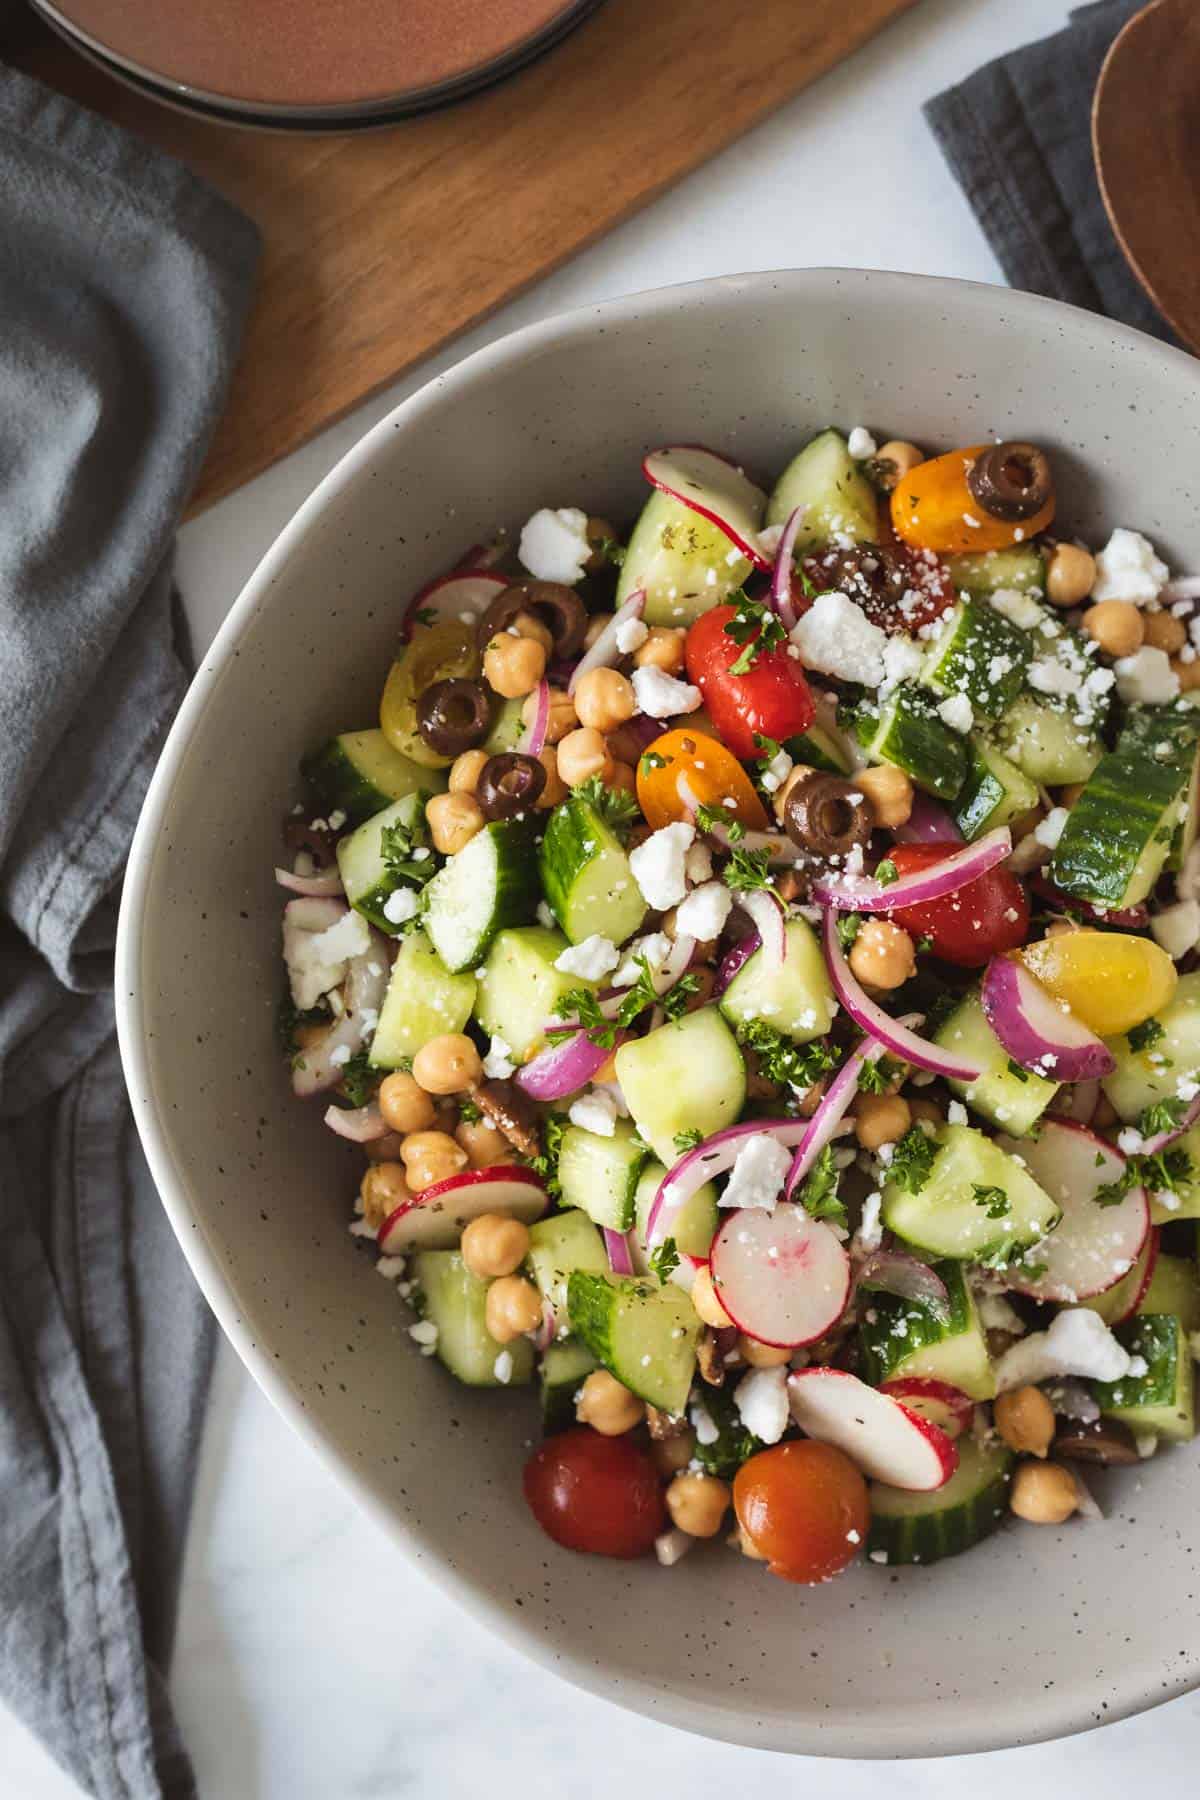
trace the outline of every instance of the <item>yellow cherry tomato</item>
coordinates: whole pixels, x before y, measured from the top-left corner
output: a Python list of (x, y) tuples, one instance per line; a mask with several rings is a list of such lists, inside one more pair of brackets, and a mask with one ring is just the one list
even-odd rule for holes
[(989, 513), (972, 494), (967, 477), (977, 457), (994, 446), (976, 445), (948, 453), (915, 466), (898, 481), (891, 498), (892, 523), (898, 536), (909, 545), (943, 554), (1001, 549), (1032, 538), (1050, 524), (1055, 514), (1054, 492), (1036, 514), (1024, 519), (1006, 520)]
[[(748, 829), (763, 830), (769, 825), (767, 814), (745, 770), (729, 750), (714, 737), (688, 727), (670, 730), (652, 742), (637, 761), (637, 801), (653, 830), (689, 817), (690, 809), (679, 796), (678, 781), (685, 776), (690, 793), (698, 803), (724, 809)], [(723, 808), (727, 798), (736, 804)]]
[(476, 676), (482, 664), (473, 627), (450, 619), (430, 626), (418, 626), (390, 670), (381, 698), (380, 727), (394, 749), (424, 767), (446, 768), (455, 758), (437, 753), (422, 738), (417, 727), (417, 700), (429, 685), (444, 679)]
[(1086, 928), (1027, 945), (1017, 953), (1031, 974), (1083, 1024), (1103, 1038), (1122, 1034), (1160, 1012), (1172, 998), (1178, 978), (1174, 963), (1163, 949), (1147, 938)]

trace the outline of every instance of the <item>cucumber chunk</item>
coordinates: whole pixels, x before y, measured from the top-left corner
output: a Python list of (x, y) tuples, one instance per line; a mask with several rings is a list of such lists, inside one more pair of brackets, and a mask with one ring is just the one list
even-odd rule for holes
[(884, 1187), (881, 1212), (885, 1225), (912, 1247), (930, 1256), (972, 1261), (1003, 1254), (1039, 1242), (1057, 1222), (1062, 1211), (1021, 1164), (978, 1131), (962, 1125), (947, 1125), (938, 1133), (938, 1149), (927, 1178), (915, 1194), (890, 1180)]
[(340, 734), (301, 761), (302, 774), (326, 812), (342, 811), (351, 825), (357, 825), (404, 796), (421, 790), (427, 793), (444, 790), (447, 778), (441, 772), (422, 767), (392, 747), (380, 729)]
[(720, 1011), (735, 1028), (760, 1019), (799, 1044), (826, 1034), (838, 1009), (821, 948), (812, 927), (802, 918), (793, 918), (785, 926), (787, 944), (784, 963), (773, 970), (768, 969), (762, 949), (755, 951), (738, 971), (719, 1001)]
[(947, 558), (948, 573), (956, 589), (972, 597), (986, 598), (1002, 589), (1040, 595), (1044, 589), (1045, 565), (1041, 552), (1034, 545), (1022, 545), (992, 551), (960, 553)]
[[(694, 1193), (676, 1214), (671, 1235), (679, 1252), (706, 1260), (719, 1223), (717, 1190), (714, 1183), (706, 1183)], [(635, 1197), (633, 1260), (638, 1273), (648, 1273), (649, 1265), (646, 1244), (648, 1217), (659, 1188), (668, 1171), (662, 1162), (653, 1160), (644, 1168), (638, 1181)]]
[(1034, 782), (1050, 786), (1078, 784), (1087, 781), (1101, 760), (1104, 746), (1094, 731), (1083, 726), (1071, 712), (1024, 693), (1015, 700), (996, 727), (995, 736), (1000, 749)]
[(547, 1435), (570, 1428), (575, 1422), (576, 1396), (583, 1381), (597, 1366), (596, 1359), (586, 1347), (576, 1339), (553, 1342), (545, 1351), (539, 1371), (543, 1432)]
[(914, 682), (899, 685), (878, 713), (860, 711), (856, 721), (856, 733), (871, 759), (901, 768), (918, 785), (943, 800), (954, 800), (967, 776), (968, 756), (965, 740), (939, 719), (933, 697)]
[(572, 1209), (538, 1221), (529, 1228), (530, 1240), (528, 1263), (531, 1275), (544, 1299), (554, 1310), (561, 1323), (567, 1316), (567, 1278), (575, 1269), (596, 1273), (608, 1272), (609, 1264), (603, 1241), (597, 1228), (582, 1212)]
[(1181, 1152), (1189, 1158), (1190, 1168), (1186, 1175), (1175, 1180), (1173, 1187), (1165, 1197), (1157, 1192), (1150, 1193), (1150, 1215), (1152, 1224), (1162, 1225), (1177, 1221), (1200, 1219), (1200, 1124), (1193, 1127), (1170, 1148), (1177, 1153)]
[[(458, 1251), (421, 1251), (413, 1258), (413, 1275), (419, 1289), (421, 1313), (439, 1328), (435, 1355), (458, 1380), (470, 1386), (493, 1387), (522, 1385), (530, 1381), (533, 1369), (533, 1348), (528, 1338), (520, 1337), (503, 1346), (492, 1337), (486, 1327), (486, 1299), (489, 1283), (468, 1271)], [(505, 1351), (511, 1359), (511, 1370), (505, 1382), (496, 1373), (496, 1362)]]
[(598, 1226), (624, 1233), (633, 1225), (638, 1180), (649, 1153), (630, 1120), (616, 1120), (612, 1137), (603, 1136), (572, 1125), (563, 1134), (558, 1161), (558, 1177), (564, 1205), (577, 1207)]
[(889, 1565), (927, 1565), (968, 1550), (995, 1531), (1006, 1515), (1013, 1454), (1002, 1442), (981, 1445), (968, 1435), (957, 1440), (959, 1466), (946, 1484), (932, 1492), (915, 1492), (872, 1481), (870, 1485), (871, 1523), (867, 1543), (868, 1553), (882, 1553)]
[(374, 1068), (395, 1069), (412, 1059), (421, 1048), (435, 1036), (464, 1031), (475, 1005), (476, 981), (472, 975), (449, 973), (422, 930), (411, 930), (402, 940), (393, 966), (375, 1034), (370, 1044), (369, 1061)]
[(965, 694), (976, 714), (993, 719), (999, 717), (1019, 694), (1032, 653), (1031, 637), (986, 603), (963, 600), (947, 615), (930, 646), (920, 678), (940, 695)]
[(976, 1401), (990, 1400), (996, 1392), (996, 1382), (976, 1304), (960, 1263), (944, 1259), (932, 1265), (947, 1287), (950, 1314), (944, 1320), (923, 1304), (883, 1293), (872, 1294), (859, 1332), (864, 1378), (876, 1386), (897, 1377), (917, 1376), (945, 1381)]
[(671, 1283), (660, 1286), (647, 1279), (609, 1277), (577, 1271), (568, 1280), (568, 1307), (572, 1330), (604, 1367), (639, 1398), (676, 1417), (684, 1414), (695, 1367), (695, 1350), (702, 1325), (687, 1295)]
[(509, 1046), (515, 1061), (524, 1062), (545, 1047), (544, 1025), (553, 1017), (556, 1003), (569, 992), (581, 988), (594, 989), (596, 984), (554, 968), (555, 960), (567, 946), (567, 939), (557, 930), (540, 926), (521, 926), (503, 930), (496, 936), (480, 973), (476, 1017), (488, 1034), (501, 1037)]
[(489, 732), (480, 747), (490, 756), (514, 750), (525, 729), (523, 714), (525, 700), (520, 698), (506, 698), (501, 701), (493, 717)]
[(615, 833), (588, 801), (573, 796), (559, 805), (550, 814), (537, 861), (546, 900), (572, 944), (596, 933), (620, 945), (637, 931), (646, 915), (646, 905), (633, 876), (625, 850)]
[(640, 588), (646, 592), (644, 617), (646, 624), (685, 628), (740, 587), (751, 571), (750, 560), (736, 553), (727, 535), (717, 526), (667, 493), (656, 489), (647, 502), (635, 526), (623, 559), (614, 605), (618, 607)]
[(955, 821), (966, 840), (973, 840), (1029, 810), (1038, 803), (1038, 786), (1014, 764), (980, 737), (974, 736), (969, 740), (970, 763), (965, 783), (951, 809)]
[(792, 760), (826, 772), (842, 775), (852, 774), (855, 764), (848, 745), (841, 733), (814, 723), (803, 733), (786, 740), (785, 747)]
[(1036, 1073), (1014, 1065), (985, 1018), (977, 991), (970, 993), (933, 1035), (933, 1041), (942, 1047), (969, 1058), (982, 1072), (975, 1082), (950, 1081), (951, 1087), (975, 1112), (1013, 1136), (1028, 1136), (1055, 1096), (1059, 1085)]
[(1170, 1002), (1155, 1016), (1164, 1034), (1149, 1050), (1134, 1050), (1124, 1035), (1106, 1040), (1117, 1064), (1113, 1072), (1102, 1081), (1103, 1091), (1124, 1122), (1134, 1123), (1146, 1107), (1161, 1099), (1174, 1096), (1180, 1079), (1200, 1077), (1200, 970), (1180, 976)]
[(738, 1119), (745, 1100), (745, 1063), (732, 1032), (715, 1007), (709, 1005), (623, 1045), (616, 1053), (616, 1075), (639, 1132), (661, 1161), (670, 1167), (680, 1156), (674, 1139), (685, 1131), (698, 1130), (703, 1139)]
[(801, 450), (784, 471), (770, 497), (766, 517), (766, 525), (784, 524), (797, 505), (807, 508), (796, 541), (797, 554), (830, 542), (876, 542), (879, 534), (878, 500), (870, 482), (850, 456), (847, 441), (839, 431), (829, 428), (817, 435)]
[(1192, 771), (1194, 732), (1181, 742), (1165, 725), (1160, 730), (1151, 720), (1134, 720), (1125, 728), (1115, 750), (1103, 756), (1069, 816), (1052, 858), (1050, 877), (1061, 891), (1100, 906), (1133, 907), (1149, 895), (1167, 859)]
[(1195, 1264), (1187, 1258), (1160, 1253), (1156, 1261), (1149, 1286), (1137, 1309), (1139, 1314), (1169, 1314), (1179, 1319), (1186, 1334), (1200, 1331), (1200, 1285)]
[(1129, 1375), (1114, 1383), (1091, 1383), (1104, 1415), (1120, 1420), (1137, 1433), (1150, 1433), (1175, 1441), (1190, 1439), (1195, 1432), (1193, 1356), (1181, 1320), (1174, 1315), (1145, 1313), (1116, 1328), (1114, 1333), (1132, 1356), (1141, 1356), (1149, 1367), (1143, 1376)]
[(485, 826), (456, 855), (452, 856), (427, 888), (426, 930), (444, 965), (453, 972), (478, 968), (497, 933), (508, 926), (528, 923), (534, 914), (539, 896), (531, 830), (527, 821), (513, 820), (497, 821)]
[[(430, 848), (430, 837), (425, 817), (425, 803), (429, 795), (427, 790), (406, 795), (370, 818), (338, 843), (336, 857), (348, 903), (387, 935), (398, 936), (404, 927), (389, 920), (385, 911), (388, 900), (400, 888), (420, 889), (437, 870), (439, 860)], [(385, 835), (399, 826), (414, 849), (423, 849), (426, 854), (408, 872), (398, 875), (384, 854)]]

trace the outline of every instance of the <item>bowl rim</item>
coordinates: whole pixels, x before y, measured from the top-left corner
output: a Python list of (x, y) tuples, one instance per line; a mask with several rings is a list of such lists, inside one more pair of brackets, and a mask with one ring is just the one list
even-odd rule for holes
[(718, 294), (740, 296), (748, 304), (784, 284), (802, 299), (807, 290), (826, 298), (832, 284), (852, 306), (856, 295), (891, 288), (938, 297), (968, 295), (973, 304), (1023, 316), (1033, 325), (1072, 320), (1074, 330), (1166, 360), (1200, 389), (1200, 362), (1186, 352), (1098, 314), (1052, 299), (992, 284), (896, 271), (827, 267), (799, 268), (719, 276), (617, 296), (559, 312), (503, 335), (438, 373), (397, 404), (342, 455), (284, 526), (244, 584), (192, 679), (153, 773), (131, 846), (117, 924), (115, 995), (118, 1040), (135, 1122), (158, 1193), (191, 1270), (231, 1345), (266, 1396), (352, 1498), (422, 1572), (515, 1651), (585, 1691), (662, 1723), (731, 1743), (798, 1754), (860, 1759), (950, 1756), (1023, 1746), (1081, 1733), (1148, 1709), (1200, 1687), (1200, 1643), (1169, 1679), (1157, 1669), (1122, 1669), (1100, 1714), (1084, 1679), (1025, 1697), (1016, 1731), (992, 1720), (989, 1709), (941, 1708), (936, 1746), (929, 1743), (927, 1723), (896, 1708), (832, 1722), (805, 1714), (754, 1716), (742, 1701), (698, 1700), (622, 1678), (563, 1645), (549, 1645), (427, 1543), (418, 1529), (392, 1511), (341, 1456), (303, 1404), (290, 1378), (258, 1344), (239, 1310), (235, 1292), (192, 1209), (173, 1163), (151, 1081), (142, 1021), (141, 942), (154, 856), (178, 773), (218, 682), (266, 593), (331, 505), (372, 463), (380, 447), (455, 392), (494, 370), (613, 323), (674, 311)]

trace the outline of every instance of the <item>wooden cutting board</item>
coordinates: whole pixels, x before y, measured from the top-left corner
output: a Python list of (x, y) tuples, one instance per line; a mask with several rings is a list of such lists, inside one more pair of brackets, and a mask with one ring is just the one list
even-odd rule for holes
[(57, 43), (23, 57), (21, 66), (185, 160), (258, 221), (266, 244), (260, 282), (229, 404), (194, 497), (193, 512), (223, 497), (539, 279), (713, 155), (911, 6), (916, 0), (611, 0), (543, 59), (482, 95), (387, 130), (352, 136), (289, 136), (243, 131), (185, 116), (134, 94)]

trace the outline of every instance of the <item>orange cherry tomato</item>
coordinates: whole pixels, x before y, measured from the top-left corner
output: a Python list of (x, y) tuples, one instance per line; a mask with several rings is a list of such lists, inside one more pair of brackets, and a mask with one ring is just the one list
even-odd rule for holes
[(738, 1471), (734, 1481), (734, 1505), (740, 1529), (769, 1564), (772, 1573), (795, 1582), (811, 1584), (829, 1579), (849, 1565), (865, 1542), (870, 1515), (867, 1484), (859, 1470), (840, 1449), (813, 1440), (790, 1441), (752, 1456)]
[(678, 727), (653, 740), (638, 760), (636, 780), (637, 799), (647, 821), (654, 830), (689, 817), (689, 809), (679, 797), (678, 778), (684, 776), (696, 802), (720, 808), (727, 797), (737, 803), (728, 811), (749, 829), (765, 829), (769, 823), (765, 809), (741, 763), (716, 738), (686, 727)]
[(1049, 525), (1056, 514), (1054, 493), (1031, 518), (1005, 520), (987, 511), (971, 492), (967, 478), (975, 459), (995, 446), (978, 445), (951, 452), (918, 465), (898, 482), (891, 496), (891, 517), (896, 534), (909, 545), (945, 554), (1001, 549), (1030, 539)]

